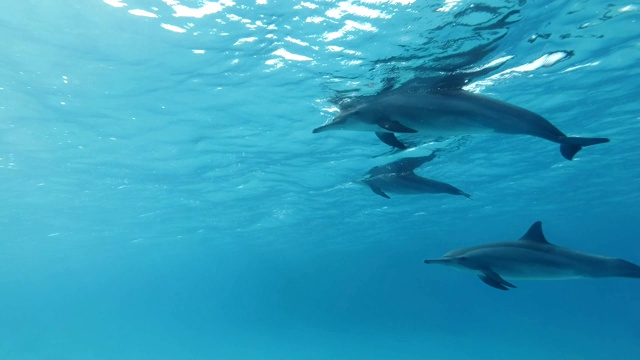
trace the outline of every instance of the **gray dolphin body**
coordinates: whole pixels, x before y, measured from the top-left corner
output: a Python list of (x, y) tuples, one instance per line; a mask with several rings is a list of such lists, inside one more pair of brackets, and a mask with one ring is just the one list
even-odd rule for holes
[(406, 145), (396, 138), (395, 133), (423, 133), (430, 136), (441, 136), (464, 135), (492, 133), (529, 135), (545, 139), (560, 144), (561, 154), (570, 161), (582, 147), (608, 142), (608, 138), (591, 138), (569, 137), (540, 115), (516, 106), (480, 95), (457, 89), (443, 89), (424, 92), (397, 91), (377, 96), (351, 107), (345, 108), (330, 123), (312, 130), (316, 133), (333, 130), (373, 131), (386, 144), (401, 149), (406, 149)]
[(433, 152), (431, 155), (420, 157), (408, 157), (383, 165), (372, 168), (360, 182), (370, 187), (373, 192), (385, 198), (391, 198), (385, 193), (388, 192), (402, 194), (423, 194), (427, 193), (432, 194), (443, 193), (455, 195), (461, 195), (469, 198), (470, 195), (451, 185), (446, 183), (422, 177), (415, 174), (414, 170), (426, 162), (433, 160), (437, 156)]
[(527, 279), (552, 280), (582, 278), (621, 277), (640, 278), (640, 266), (622, 259), (594, 255), (556, 246), (546, 240), (542, 231), (540, 220), (533, 224), (527, 232), (520, 239), (515, 241), (494, 243), (450, 251), (439, 259), (425, 260), (425, 264), (440, 264), (478, 273), (479, 278), (488, 285), (501, 290), (506, 290), (517, 287), (504, 279)]

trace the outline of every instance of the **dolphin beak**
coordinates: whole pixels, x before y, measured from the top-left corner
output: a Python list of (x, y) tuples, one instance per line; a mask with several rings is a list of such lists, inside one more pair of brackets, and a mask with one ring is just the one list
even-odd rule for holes
[(451, 259), (445, 258), (440, 258), (438, 259), (430, 259), (424, 260), (424, 263), (427, 264), (449, 264), (451, 261)]
[(325, 129), (326, 125), (313, 129), (312, 133), (319, 133), (325, 131)]
[(323, 132), (329, 130), (331, 130), (333, 123), (330, 123), (326, 124), (317, 128), (313, 129), (312, 133), (318, 133)]
[(340, 114), (338, 114), (331, 122), (327, 123), (324, 125), (317, 128), (313, 129), (312, 133), (317, 133), (326, 131), (342, 129), (342, 125), (344, 124), (346, 120), (344, 116)]

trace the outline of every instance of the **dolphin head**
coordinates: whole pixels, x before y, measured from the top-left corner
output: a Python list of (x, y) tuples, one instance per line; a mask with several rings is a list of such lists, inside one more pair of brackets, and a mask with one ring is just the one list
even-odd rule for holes
[(371, 131), (376, 128), (371, 120), (369, 120), (364, 106), (357, 106), (343, 110), (330, 122), (320, 127), (314, 129), (312, 132), (316, 133), (333, 130), (343, 130), (366, 131)]
[(330, 122), (324, 125), (317, 128), (313, 129), (312, 133), (318, 133), (326, 131), (343, 129), (346, 122), (347, 122), (345, 117), (340, 117), (342, 116), (338, 115)]
[(443, 257), (436, 259), (428, 259), (424, 260), (425, 265), (426, 264), (437, 264), (455, 267), (458, 267), (458, 265), (464, 262), (465, 262), (466, 258), (464, 257), (455, 257), (443, 256)]

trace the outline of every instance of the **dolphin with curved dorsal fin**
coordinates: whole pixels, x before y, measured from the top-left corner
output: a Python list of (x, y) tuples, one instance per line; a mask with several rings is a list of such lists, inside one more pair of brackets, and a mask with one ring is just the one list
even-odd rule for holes
[(432, 194), (441, 193), (445, 193), (455, 195), (461, 195), (469, 198), (470, 195), (451, 185), (446, 183), (422, 177), (415, 174), (414, 170), (421, 165), (434, 159), (436, 156), (435, 152), (427, 156), (403, 158), (390, 163), (372, 168), (368, 172), (359, 182), (371, 188), (373, 192), (388, 199), (391, 198), (385, 193), (388, 192), (402, 194), (423, 194), (428, 193)]
[(492, 287), (502, 290), (508, 290), (517, 287), (506, 279), (558, 280), (563, 279), (617, 277), (640, 278), (640, 266), (622, 259), (589, 254), (553, 245), (546, 240), (542, 230), (541, 222), (537, 220), (521, 238), (515, 241), (494, 243), (450, 251), (438, 259), (424, 260), (425, 264), (439, 264), (475, 272), (482, 281)]
[(453, 136), (495, 133), (515, 135), (517, 134), (534, 136), (560, 144), (560, 151), (563, 157), (570, 160), (584, 147), (609, 142), (608, 138), (595, 138), (569, 137), (543, 117), (526, 109), (484, 96), (455, 88), (442, 87), (436, 89), (391, 91), (344, 108), (331, 122), (313, 130), (313, 133), (335, 130), (373, 131), (381, 141), (397, 149), (407, 149), (406, 145), (397, 138), (395, 134), (410, 133), (418, 133), (430, 136)]

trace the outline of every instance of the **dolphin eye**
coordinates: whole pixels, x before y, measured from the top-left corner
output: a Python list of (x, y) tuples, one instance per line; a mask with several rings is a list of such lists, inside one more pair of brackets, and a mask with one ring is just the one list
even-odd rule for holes
[(462, 262), (466, 262), (468, 259), (467, 257), (463, 256), (458, 258), (460, 259), (459, 260)]

